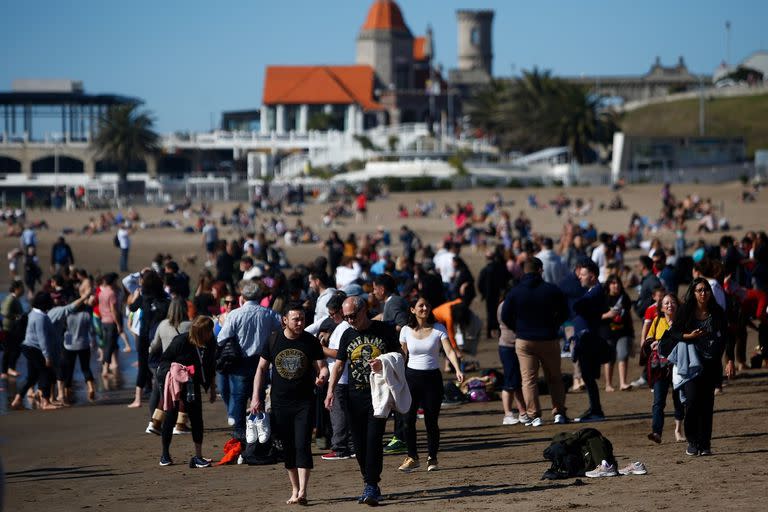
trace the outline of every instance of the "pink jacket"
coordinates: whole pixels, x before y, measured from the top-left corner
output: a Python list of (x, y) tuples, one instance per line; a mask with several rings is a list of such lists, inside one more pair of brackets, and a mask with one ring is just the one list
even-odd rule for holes
[(163, 393), (161, 399), (161, 410), (168, 411), (172, 409), (175, 402), (179, 402), (179, 411), (184, 411), (183, 401), (179, 400), (185, 384), (194, 376), (194, 366), (185, 366), (179, 363), (173, 362), (167, 375), (165, 381)]

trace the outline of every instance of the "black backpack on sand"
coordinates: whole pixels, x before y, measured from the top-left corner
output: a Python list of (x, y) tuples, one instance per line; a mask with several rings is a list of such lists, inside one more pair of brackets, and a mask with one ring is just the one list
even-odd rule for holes
[(597, 430), (593, 428), (586, 428), (571, 432), (562, 432), (554, 436), (551, 443), (543, 452), (544, 458), (551, 461), (552, 465), (541, 478), (552, 480), (584, 476), (585, 471), (591, 470), (600, 465), (603, 460), (610, 464), (616, 464), (611, 442)]

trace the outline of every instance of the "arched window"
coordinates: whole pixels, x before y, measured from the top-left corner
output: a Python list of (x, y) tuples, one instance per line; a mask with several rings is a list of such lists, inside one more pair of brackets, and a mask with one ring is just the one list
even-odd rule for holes
[(471, 29), (471, 43), (476, 46), (480, 45), (480, 32), (479, 28), (475, 27)]

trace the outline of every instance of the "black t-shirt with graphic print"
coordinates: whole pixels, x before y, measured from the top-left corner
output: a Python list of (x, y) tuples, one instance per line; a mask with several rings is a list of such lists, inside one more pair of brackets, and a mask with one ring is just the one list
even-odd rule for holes
[(261, 356), (273, 364), (271, 396), (272, 403), (279, 407), (281, 405), (291, 405), (301, 401), (311, 400), (313, 396), (315, 381), (314, 361), (324, 359), (322, 347), (319, 339), (304, 331), (298, 339), (287, 339), (282, 330), (277, 333), (273, 346), (266, 345)]
[(341, 338), (337, 355), (337, 359), (342, 362), (349, 361), (349, 380), (350, 388), (361, 390), (370, 390), (370, 383), (369, 376), (371, 371), (369, 362), (384, 353), (401, 351), (396, 331), (392, 326), (380, 321), (371, 321), (370, 327), (363, 331), (358, 331), (351, 327), (345, 331)]

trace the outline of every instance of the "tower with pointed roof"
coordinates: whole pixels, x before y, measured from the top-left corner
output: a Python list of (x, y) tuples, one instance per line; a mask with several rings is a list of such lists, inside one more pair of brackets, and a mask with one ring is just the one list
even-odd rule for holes
[(414, 87), (413, 56), (414, 37), (405, 22), (401, 11), (397, 3), (392, 0), (376, 0), (371, 7), (357, 38), (357, 64), (370, 66), (374, 69), (380, 85), (385, 89), (409, 89)]

